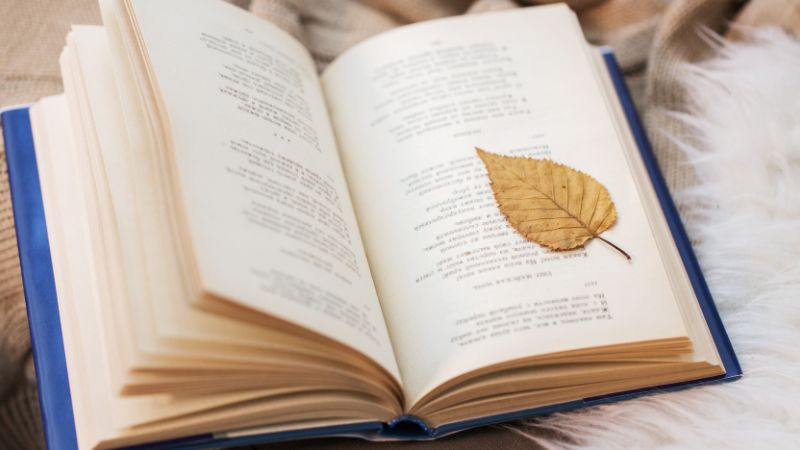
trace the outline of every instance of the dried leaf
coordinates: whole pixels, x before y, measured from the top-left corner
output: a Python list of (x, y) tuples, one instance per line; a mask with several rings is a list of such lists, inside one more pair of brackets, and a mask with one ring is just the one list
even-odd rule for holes
[(592, 177), (571, 167), (548, 160), (499, 155), (476, 148), (477, 153), (485, 165), (498, 206), (509, 222), (524, 238), (554, 250), (570, 250), (580, 247), (593, 238), (602, 240), (630, 259), (627, 253), (599, 235), (611, 227), (616, 221), (616, 209), (607, 189)]

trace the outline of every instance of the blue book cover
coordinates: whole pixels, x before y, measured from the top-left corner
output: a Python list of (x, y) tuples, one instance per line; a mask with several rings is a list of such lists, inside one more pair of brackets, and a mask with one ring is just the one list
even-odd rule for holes
[[(23, 106), (5, 110), (0, 116), (4, 137), (26, 303), (39, 391), (39, 398), (46, 441), (49, 449), (77, 449), (77, 440), (51, 258), (28, 108)], [(643, 395), (672, 390), (708, 383), (741, 378), (742, 372), (676, 209), (662, 176), (615, 59), (611, 51), (603, 49), (603, 57), (629, 125), (637, 144), (709, 328), (726, 370), (725, 375), (675, 384), (619, 393), (508, 413), (429, 428), (420, 420), (411, 416), (400, 416), (387, 423), (367, 423), (228, 438), (209, 434), (150, 444), (135, 447), (156, 449), (177, 448), (195, 449), (252, 444), (262, 442), (328, 436), (356, 436), (373, 439), (422, 440), (436, 438), (474, 427), (623, 400)]]

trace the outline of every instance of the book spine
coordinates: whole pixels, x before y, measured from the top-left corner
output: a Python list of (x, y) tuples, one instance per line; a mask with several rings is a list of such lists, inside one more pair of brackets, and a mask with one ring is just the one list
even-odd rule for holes
[(379, 433), (381, 437), (389, 439), (414, 440), (434, 439), (435, 435), (435, 430), (427, 425), (423, 420), (416, 416), (404, 414), (396, 417), (385, 424)]

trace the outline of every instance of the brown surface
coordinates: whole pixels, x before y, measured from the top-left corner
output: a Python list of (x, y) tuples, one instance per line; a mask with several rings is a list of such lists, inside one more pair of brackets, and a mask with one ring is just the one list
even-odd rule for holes
[(61, 79), (58, 62), (58, 57), (71, 24), (100, 24), (100, 18), (97, 0), (0, 0), (0, 81), (0, 107), (26, 102), (34, 101), (43, 96), (61, 92)]
[[(358, 449), (370, 450), (375, 449), (409, 449), (419, 450), (478, 449), (490, 449), (494, 448), (511, 450), (518, 449), (544, 449), (545, 447), (539, 445), (518, 433), (501, 426), (490, 426), (467, 431), (433, 441), (407, 442), (371, 442), (359, 439), (347, 438), (336, 438), (314, 439), (277, 443), (267, 445), (239, 447), (239, 449), (277, 449), (284, 450), (295, 449), (302, 450), (321, 449), (330, 450), (345, 449), (349, 450)], [(537, 433), (541, 438), (546, 439), (547, 433)]]
[(733, 40), (741, 40), (746, 38), (747, 31), (752, 28), (766, 25), (769, 26), (778, 26), (794, 36), (800, 36), (800, 0), (752, 0), (740, 11), (735, 20), (736, 26), (732, 27), (725, 36)]

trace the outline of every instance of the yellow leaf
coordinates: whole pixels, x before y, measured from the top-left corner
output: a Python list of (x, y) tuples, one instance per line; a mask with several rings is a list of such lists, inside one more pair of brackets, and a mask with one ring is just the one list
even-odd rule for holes
[(607, 189), (592, 177), (571, 167), (548, 160), (499, 155), (476, 148), (477, 153), (486, 167), (493, 192), (499, 208), (512, 226), (526, 239), (554, 250), (570, 250), (580, 247), (593, 238), (602, 240), (630, 259), (627, 253), (599, 235), (608, 229), (615, 223), (617, 215), (615, 206)]

